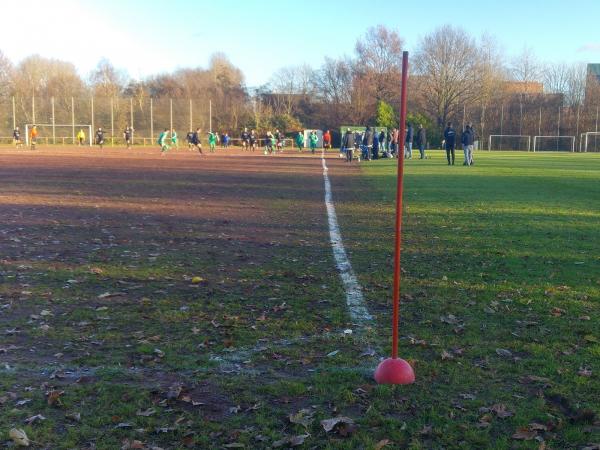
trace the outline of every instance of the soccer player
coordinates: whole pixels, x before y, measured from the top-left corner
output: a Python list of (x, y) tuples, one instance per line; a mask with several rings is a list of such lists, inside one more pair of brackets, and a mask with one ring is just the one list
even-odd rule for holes
[(211, 131), (208, 134), (208, 139), (210, 152), (213, 153), (215, 152), (215, 149), (217, 141), (216, 133)]
[(250, 147), (252, 151), (255, 151), (257, 146), (257, 137), (255, 133), (255, 130), (251, 130), (249, 138)]
[(250, 135), (247, 130), (247, 128), (244, 128), (244, 130), (241, 134), (242, 146), (245, 151), (249, 146), (250, 142)]
[(229, 148), (230, 138), (228, 134), (229, 133), (225, 133), (222, 138), (222, 144), (224, 148)]
[(101, 149), (103, 148), (104, 140), (104, 133), (101, 127), (100, 126), (96, 132), (96, 140), (95, 138), (96, 143), (100, 148)]
[(171, 139), (171, 147), (175, 147), (176, 149), (180, 148), (178, 146), (178, 136), (174, 128), (171, 131), (170, 141)]
[(20, 148), (22, 147), (22, 143), (21, 138), (19, 127), (16, 127), (13, 131), (13, 138), (16, 148)]
[(83, 129), (80, 129), (78, 133), (77, 132), (78, 145), (80, 146), (84, 145), (85, 139), (86, 138), (85, 133)]
[(304, 135), (302, 131), (299, 131), (297, 135), (296, 136), (295, 141), (299, 152), (302, 152), (302, 150), (304, 146)]
[(35, 150), (37, 148), (36, 147), (38, 132), (36, 125), (33, 125), (30, 131), (30, 140), (31, 150)]
[(316, 131), (312, 130), (309, 136), (309, 144), (312, 154), (314, 154), (317, 146), (318, 141), (318, 137), (316, 133)]
[(444, 131), (445, 148), (446, 152), (447, 160), (448, 165), (454, 165), (455, 161), (455, 148), (456, 132), (452, 126), (452, 122), (448, 122), (445, 130)]
[(158, 143), (161, 148), (161, 156), (164, 156), (169, 149), (170, 149), (170, 146), (166, 143), (169, 133), (168, 129), (165, 128), (160, 134), (158, 139)]
[(126, 142), (127, 148), (127, 149), (131, 149), (133, 134), (133, 128), (128, 125), (127, 125), (123, 133), (124, 138)]
[(202, 150), (201, 139), (201, 129), (197, 128), (195, 132), (193, 133), (191, 142), (193, 146), (197, 148), (200, 154), (203, 154)]
[(331, 135), (330, 130), (326, 130), (326, 131), (323, 135), (323, 145), (324, 149), (330, 149), (331, 147)]
[(193, 141), (194, 133), (193, 131), (189, 131), (186, 136), (186, 140), (188, 144), (188, 150), (190, 150), (191, 151), (194, 145)]
[(276, 144), (275, 145), (276, 150), (282, 151), (283, 149), (284, 137), (283, 133), (276, 129), (274, 136)]

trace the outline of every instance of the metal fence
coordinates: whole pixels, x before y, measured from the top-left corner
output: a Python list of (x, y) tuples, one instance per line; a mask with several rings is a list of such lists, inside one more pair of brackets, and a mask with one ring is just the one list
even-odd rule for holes
[[(24, 131), (24, 124), (42, 123), (51, 124), (39, 133), (38, 142), (52, 144), (76, 144), (77, 124), (91, 125), (93, 130), (102, 127), (108, 145), (123, 145), (123, 131), (129, 124), (134, 128), (133, 144), (152, 145), (162, 129), (176, 129), (181, 139), (189, 131), (199, 128), (206, 132), (210, 130), (221, 133), (228, 132), (231, 137), (239, 138), (240, 129), (227, 129), (218, 120), (220, 111), (215, 111), (210, 100), (182, 98), (157, 98), (55, 97), (51, 98), (29, 97), (0, 97), (0, 142), (11, 142), (13, 127), (18, 126)], [(562, 99), (551, 95), (522, 95), (503, 99), (486, 107), (467, 104), (458, 106), (450, 117), (458, 131), (469, 121), (474, 124), (482, 149), (489, 149), (490, 136), (503, 135), (536, 136), (570, 136), (575, 138), (575, 151), (579, 150), (586, 141), (591, 151), (600, 151), (600, 136), (582, 137), (583, 133), (600, 131), (600, 105), (588, 103), (573, 107), (562, 106)], [(438, 145), (439, 136), (430, 136), (430, 141)], [(425, 113), (413, 107), (410, 112)]]

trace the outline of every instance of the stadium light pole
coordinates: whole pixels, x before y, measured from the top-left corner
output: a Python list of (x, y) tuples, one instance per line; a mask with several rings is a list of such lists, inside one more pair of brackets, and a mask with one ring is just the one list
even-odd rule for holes
[[(412, 384), (415, 380), (414, 370), (408, 362), (398, 357), (398, 335), (400, 292), (400, 278), (401, 268), (400, 264), (401, 248), (402, 207), (403, 189), (404, 152), (398, 151), (398, 166), (396, 199), (395, 242), (393, 294), (392, 342), (392, 356), (380, 363), (375, 371), (374, 378), (378, 384)], [(404, 142), (406, 129), (408, 61), (408, 52), (404, 50), (402, 62), (401, 106), (400, 117), (400, 131), (399, 138)]]

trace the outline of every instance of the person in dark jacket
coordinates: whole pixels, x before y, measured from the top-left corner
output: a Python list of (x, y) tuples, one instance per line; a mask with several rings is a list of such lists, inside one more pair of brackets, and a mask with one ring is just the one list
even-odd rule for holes
[(386, 145), (386, 132), (383, 130), (381, 130), (378, 137), (379, 147), (380, 151), (384, 152), (387, 150)]
[(420, 154), (420, 159), (425, 159), (426, 157), (425, 153), (426, 141), (426, 132), (422, 125), (423, 124), (419, 124), (417, 132), (415, 139), (415, 142), (419, 150)]
[(379, 149), (381, 145), (379, 140), (379, 136), (382, 134), (378, 135), (375, 131), (373, 137), (372, 157), (372, 159), (379, 159)]
[(406, 135), (405, 140), (405, 159), (412, 159), (412, 150), (414, 135), (414, 131), (411, 124), (407, 123)]
[(455, 159), (455, 148), (456, 132), (452, 126), (452, 122), (448, 122), (446, 129), (444, 131), (444, 140), (447, 159), (449, 165), (454, 165)]
[(363, 135), (362, 144), (362, 149), (363, 159), (367, 160), (371, 160), (371, 153), (373, 145), (373, 132), (369, 126), (367, 126), (365, 131)]
[(474, 137), (473, 132), (470, 125), (467, 125), (464, 130), (461, 136), (461, 143), (463, 147), (464, 156), (464, 160), (463, 165), (466, 166), (470, 166), (471, 164), (472, 150), (474, 141)]
[(200, 154), (203, 154), (202, 150), (201, 139), (201, 129), (197, 128), (195, 132), (194, 131), (191, 138), (191, 142), (193, 146), (197, 149)]
[(345, 149), (346, 155), (346, 162), (352, 162), (353, 157), (353, 153), (355, 145), (355, 136), (349, 127), (346, 133), (343, 138), (342, 143), (342, 148)]

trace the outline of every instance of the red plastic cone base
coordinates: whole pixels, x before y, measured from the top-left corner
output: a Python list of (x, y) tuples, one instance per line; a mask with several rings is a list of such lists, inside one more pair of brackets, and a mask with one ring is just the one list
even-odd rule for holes
[(414, 370), (407, 361), (399, 358), (388, 358), (381, 362), (378, 366), (375, 372), (374, 377), (378, 384), (402, 384), (402, 385), (414, 383), (415, 379)]

